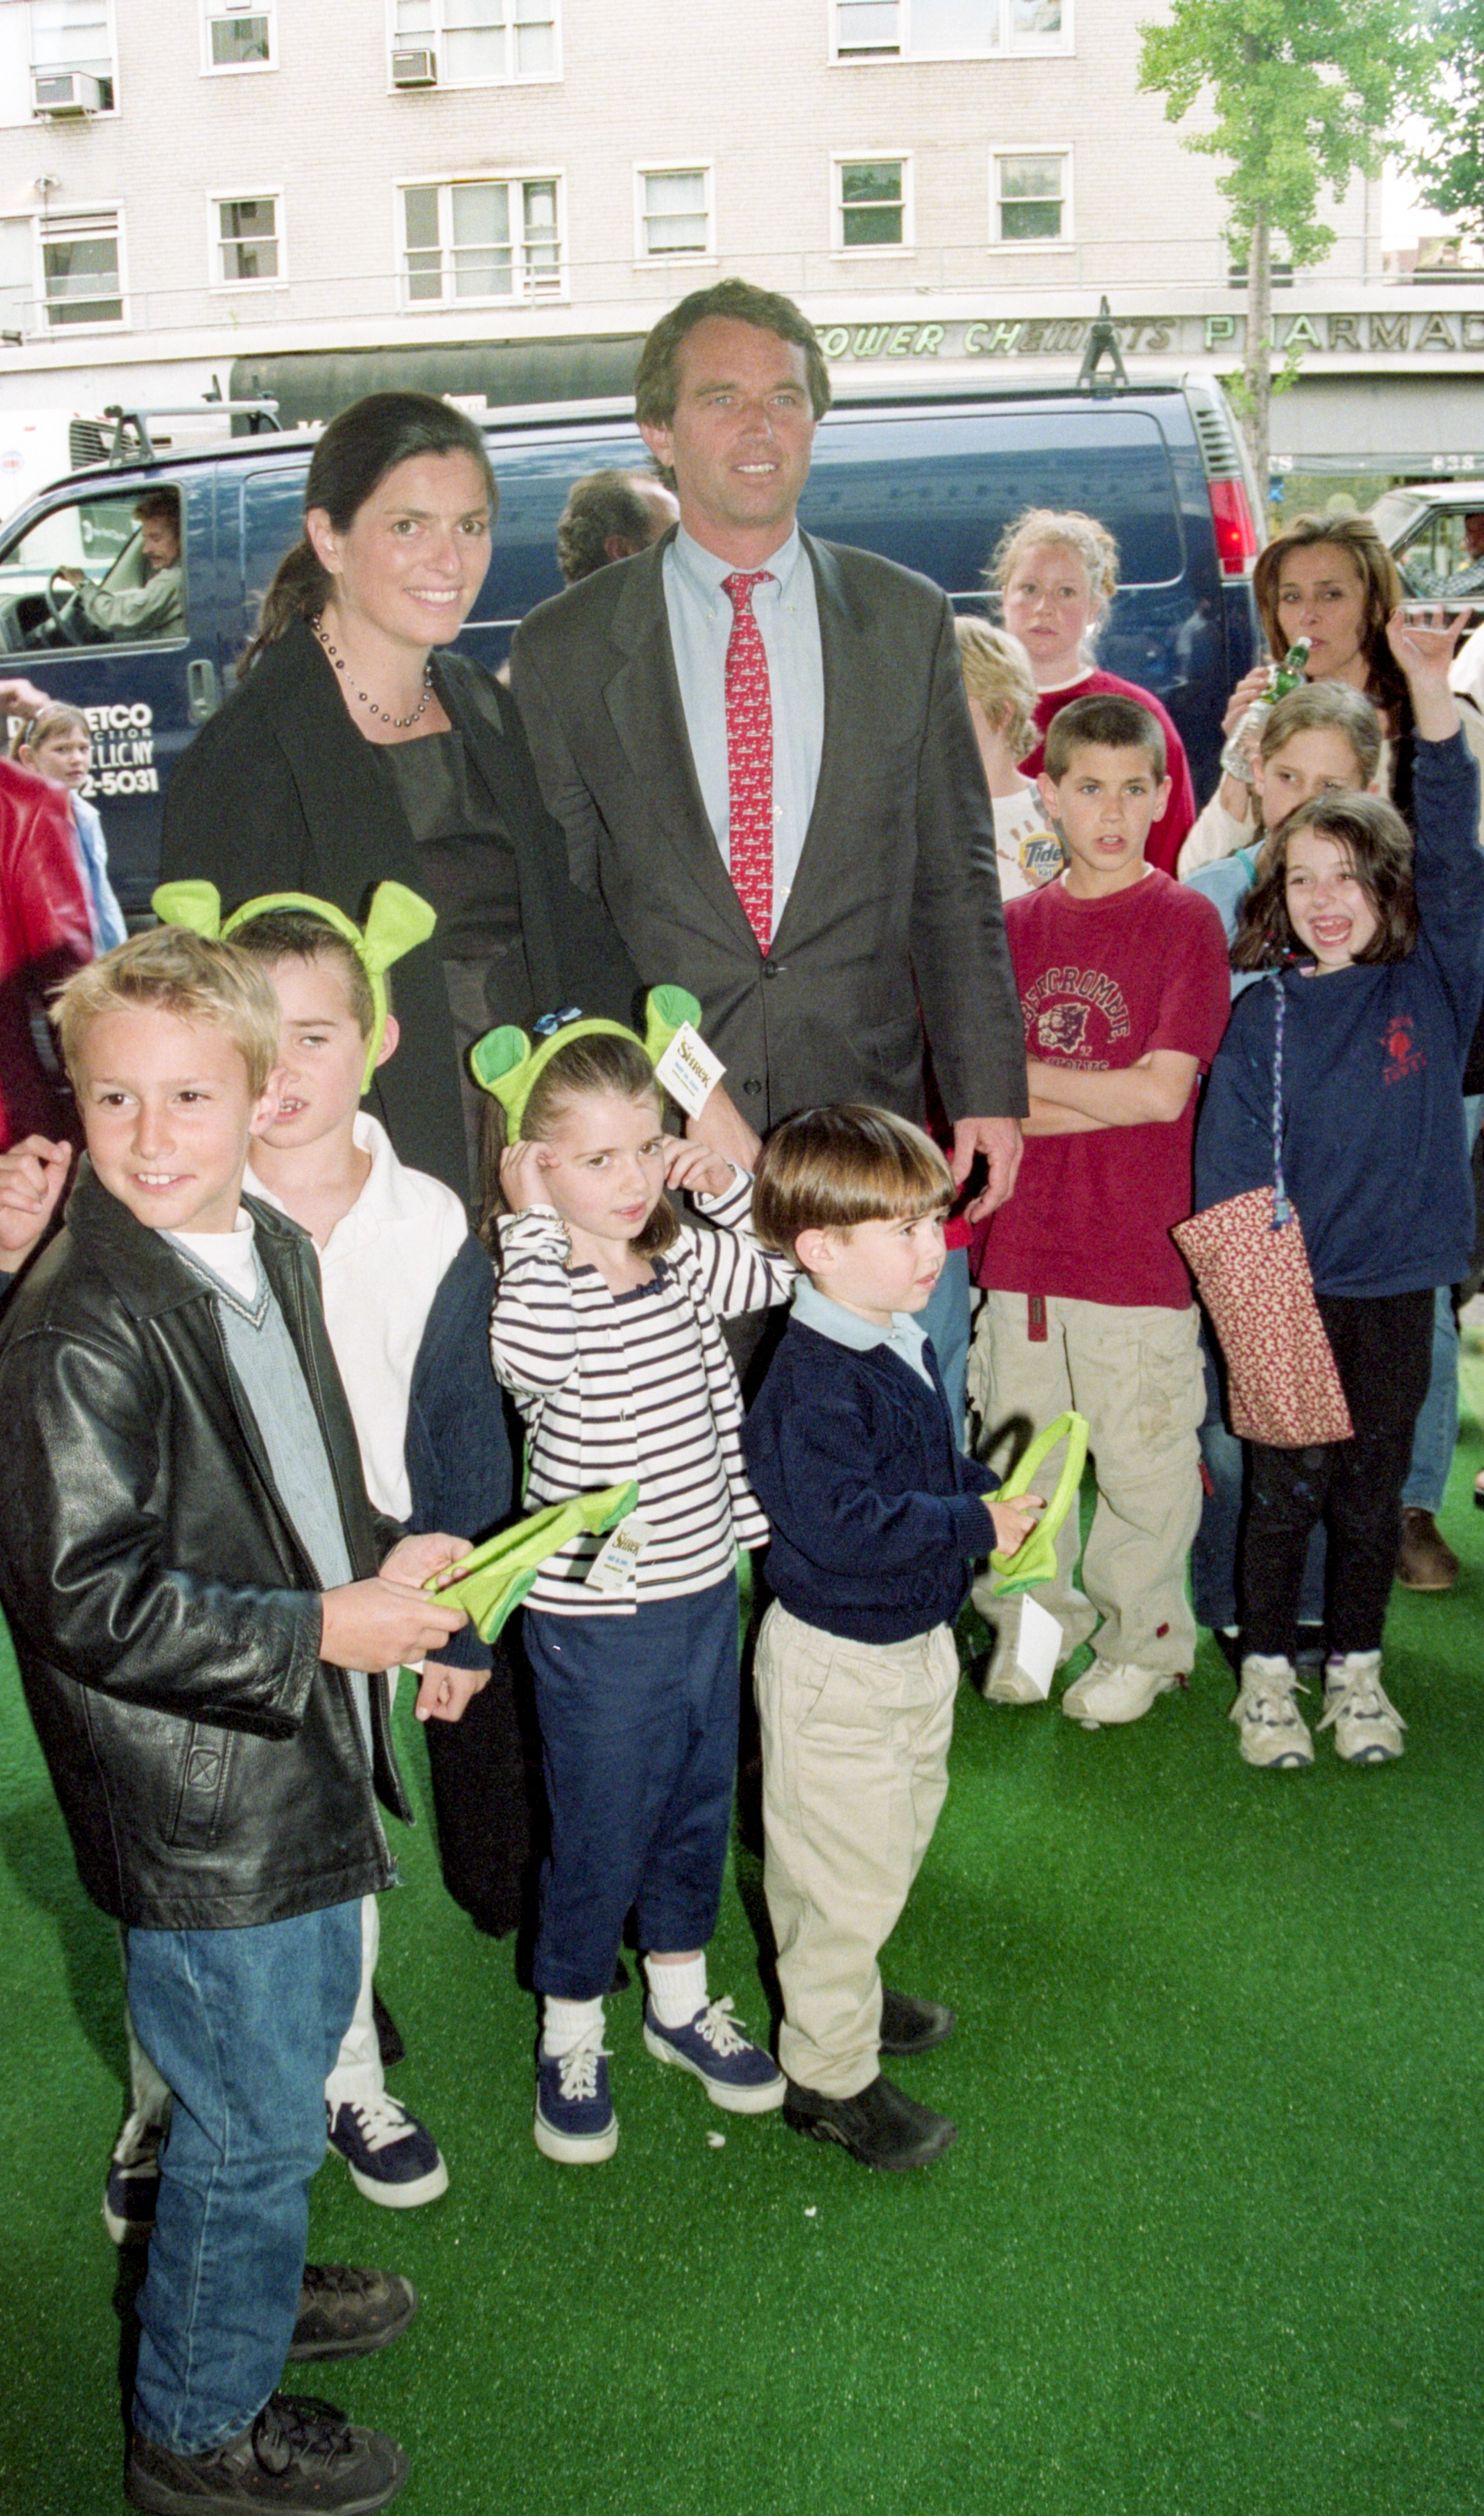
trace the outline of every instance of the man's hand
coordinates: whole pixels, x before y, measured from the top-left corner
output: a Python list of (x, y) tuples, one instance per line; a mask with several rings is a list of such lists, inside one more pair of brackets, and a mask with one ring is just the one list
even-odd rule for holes
[(985, 1189), (965, 1211), (965, 1219), (972, 1224), (994, 1212), (1012, 1193), (1023, 1150), (1020, 1122), (1013, 1117), (965, 1117), (953, 1121), (953, 1150), (949, 1165), (955, 1189), (963, 1187), (977, 1153), (985, 1154), (989, 1177)]
[(0, 677), (0, 715), (31, 720), (52, 704), (48, 695), (25, 678)]
[(686, 1117), (685, 1137), (698, 1141), (749, 1173), (755, 1170), (761, 1150), (761, 1139), (746, 1121), (728, 1094), (720, 1084), (712, 1091), (696, 1118)]
[(425, 1663), (414, 1708), (416, 1719), (426, 1722), (431, 1719), (452, 1722), (460, 1721), (474, 1697), (487, 1685), (490, 1674), (489, 1668), (465, 1668), (430, 1658)]
[(54, 1213), (66, 1177), (72, 1149), (65, 1141), (54, 1142), (33, 1134), (0, 1154), (0, 1274), (16, 1274), (38, 1245)]
[(335, 1666), (371, 1671), (423, 1660), (469, 1621), (463, 1610), (425, 1595), (420, 1584), (458, 1564), (470, 1551), (469, 1540), (438, 1532), (404, 1538), (393, 1547), (376, 1577), (336, 1588), (321, 1594), (322, 1623), (320, 1657)]
[(74, 588), (80, 588), (87, 580), (84, 572), (81, 568), (70, 566), (62, 566), (54, 572)]

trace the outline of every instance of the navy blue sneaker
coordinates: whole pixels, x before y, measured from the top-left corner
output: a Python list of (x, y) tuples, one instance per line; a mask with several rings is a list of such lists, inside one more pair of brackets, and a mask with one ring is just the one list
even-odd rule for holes
[(124, 2163), (116, 2159), (110, 2160), (103, 2207), (105, 2230), (115, 2245), (120, 2247), (147, 2243), (155, 2222), (159, 2181), (158, 2150), (163, 2133), (160, 2127), (142, 2134), (136, 2155)]
[(683, 2027), (671, 2029), (659, 2023), (650, 2000), (645, 2002), (643, 2039), (647, 2050), (658, 2060), (683, 2069), (700, 2078), (712, 2102), (726, 2111), (745, 2114), (763, 2113), (783, 2105), (788, 2082), (765, 2049), (749, 2037), (733, 2014), (729, 1997), (712, 2002)]
[(610, 2096), (606, 2053), (601, 2041), (601, 2026), (591, 2029), (567, 2053), (554, 2058), (538, 2043), (536, 2100), (533, 2126), (535, 2144), (544, 2156), (562, 2163), (598, 2163), (613, 2156), (618, 2141), (618, 2127)]
[(439, 2198), (448, 2189), (447, 2167), (431, 2133), (400, 2104), (384, 2090), (373, 2099), (344, 2102), (332, 2113), (327, 2105), (327, 2135), (330, 2145), (344, 2158), (354, 2185), (369, 2201), (393, 2208), (410, 2208)]

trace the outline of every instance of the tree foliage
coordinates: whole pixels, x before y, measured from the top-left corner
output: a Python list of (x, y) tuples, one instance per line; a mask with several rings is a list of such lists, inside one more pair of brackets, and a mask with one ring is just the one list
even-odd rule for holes
[[(1183, 142), (1193, 151), (1228, 161), (1217, 185), (1231, 205), (1230, 235), (1239, 252), (1248, 244), (1258, 217), (1286, 239), (1289, 260), (1298, 268), (1322, 260), (1335, 236), (1317, 216), (1320, 187), (1341, 193), (1355, 175), (1377, 173), (1399, 102), (1412, 89), (1421, 35), (1417, 9), (1407, 0), (1173, 0), (1168, 21), (1141, 25), (1140, 88), (1164, 96), (1167, 118), (1177, 122), (1206, 95), (1214, 111), (1214, 127)], [(1484, 0), (1468, 0), (1477, 17)]]
[(1408, 160), (1426, 205), (1450, 216), (1463, 231), (1484, 233), (1484, 0), (1435, 0), (1426, 17), (1437, 74), (1420, 85), (1415, 110), (1427, 129), (1427, 144)]

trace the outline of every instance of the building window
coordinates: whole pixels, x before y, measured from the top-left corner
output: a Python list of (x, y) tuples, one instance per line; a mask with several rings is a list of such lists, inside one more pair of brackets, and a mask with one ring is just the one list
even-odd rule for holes
[(1071, 0), (834, 0), (835, 58), (842, 61), (977, 58), (1008, 52), (1058, 52), (1071, 48)]
[(100, 91), (99, 109), (110, 110), (114, 103), (114, 61), (108, 0), (29, 0), (30, 57), (33, 79), (73, 71), (98, 82)]
[(545, 176), (403, 187), (404, 286), (409, 304), (446, 303), (453, 300), (528, 298), (559, 294), (562, 286), (559, 178)]
[(454, 86), (551, 78), (557, 76), (557, 0), (393, 0), (392, 41), (397, 50), (429, 47), (435, 56), (438, 84)]
[(205, 66), (209, 71), (268, 68), (274, 65), (272, 0), (205, 0)]
[(639, 169), (639, 258), (704, 258), (712, 253), (710, 189), (710, 167)]
[(1005, 246), (1062, 244), (1071, 240), (1070, 151), (1056, 149), (1033, 152), (996, 152), (993, 161), (993, 242)]
[(118, 212), (51, 217), (40, 224), (44, 314), (48, 326), (119, 324), (124, 316), (120, 255), (120, 222)]
[(280, 200), (277, 194), (264, 193), (227, 198), (214, 197), (211, 202), (212, 284), (230, 287), (258, 285), (282, 277), (280, 260)]
[(837, 159), (836, 249), (846, 251), (901, 250), (911, 244), (910, 222), (909, 160), (903, 156)]

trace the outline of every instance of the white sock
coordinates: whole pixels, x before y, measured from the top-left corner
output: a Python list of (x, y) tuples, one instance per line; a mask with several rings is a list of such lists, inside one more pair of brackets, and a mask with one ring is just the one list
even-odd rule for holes
[(692, 1959), (680, 1963), (659, 1961), (651, 1954), (644, 1961), (649, 1995), (659, 2025), (673, 2029), (687, 2025), (708, 2003), (706, 1956), (704, 1952)]
[(569, 2000), (548, 1995), (543, 2000), (542, 2048), (550, 2058), (559, 2058), (572, 2051), (583, 2037), (596, 2029), (600, 2035), (603, 2024), (603, 2005), (601, 1997), (586, 2000)]

